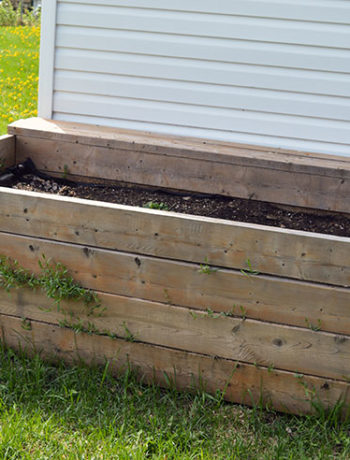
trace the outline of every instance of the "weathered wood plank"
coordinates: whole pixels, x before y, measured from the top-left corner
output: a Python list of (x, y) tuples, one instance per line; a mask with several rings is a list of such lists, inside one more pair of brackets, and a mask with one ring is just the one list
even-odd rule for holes
[(70, 269), (75, 279), (87, 287), (101, 291), (204, 310), (210, 307), (213, 311), (229, 313), (233, 308), (236, 315), (244, 315), (249, 318), (304, 327), (308, 325), (320, 326), (322, 330), (343, 334), (350, 334), (350, 289), (335, 287), (268, 276), (249, 276), (239, 271), (222, 269), (210, 274), (201, 273), (199, 264), (187, 263), (138, 255), (76, 245), (58, 243), (9, 234), (0, 233), (0, 253), (19, 260), (22, 265), (33, 271), (39, 270), (38, 262), (42, 254), (62, 263)]
[(25, 349), (29, 353), (40, 353), (42, 357), (51, 360), (62, 359), (69, 363), (83, 360), (87, 363), (105, 365), (107, 359), (110, 364), (109, 369), (115, 373), (122, 371), (130, 363), (137, 372), (147, 382), (156, 382), (166, 388), (169, 377), (179, 389), (187, 389), (200, 388), (213, 394), (218, 390), (225, 391), (225, 400), (252, 405), (260, 402), (273, 406), (276, 410), (300, 414), (313, 412), (312, 402), (317, 401), (327, 408), (333, 407), (339, 401), (349, 402), (349, 383), (308, 376), (298, 376), (288, 372), (271, 370), (228, 360), (216, 359), (207, 356), (138, 343), (132, 343), (121, 340), (85, 334), (76, 334), (72, 331), (48, 324), (32, 321), (30, 331), (22, 328), (22, 319), (0, 315), (1, 338), (9, 347)]
[(99, 202), (0, 188), (0, 231), (28, 235), (55, 240), (69, 242), (178, 260), (202, 263), (207, 259), (209, 264), (227, 268), (244, 269), (249, 258), (253, 267), (261, 273), (344, 286), (350, 286), (350, 238), (338, 237), (237, 222), (144, 209)]
[(63, 172), (65, 164), (71, 174), (79, 176), (123, 181), (199, 192), (241, 197), (292, 205), (346, 212), (350, 212), (349, 196), (350, 188), (350, 161), (343, 157), (334, 157), (285, 151), (273, 151), (269, 149), (175, 137), (156, 136), (148, 133), (127, 131), (39, 119), (19, 120), (8, 127), (10, 132), (17, 136), (17, 155), (20, 160), (30, 155), (40, 169), (56, 173)]
[(94, 179), (95, 178), (197, 192), (217, 194), (306, 207), (346, 212), (350, 212), (350, 207), (347, 198), (350, 192), (350, 177), (342, 171), (336, 169), (333, 176), (328, 172), (318, 173), (304, 172), (300, 173), (283, 163), (274, 167), (266, 166), (262, 159), (258, 165), (245, 164), (241, 161), (234, 164), (217, 161), (211, 161), (194, 158), (188, 153), (189, 158), (145, 152), (142, 148), (138, 151), (124, 150), (58, 141), (18, 136), (16, 154), (19, 162), (30, 156), (40, 170), (54, 174), (61, 173), (66, 169), (75, 176)]
[[(291, 158), (295, 159), (294, 167), (302, 169), (302, 165), (312, 165), (316, 167), (315, 160), (319, 160), (319, 165), (331, 167), (341, 162), (343, 168), (350, 170), (349, 161), (342, 156), (310, 153), (252, 145), (234, 143), (189, 137), (157, 134), (145, 131), (121, 129), (89, 124), (46, 119), (37, 117), (14, 121), (8, 128), (8, 132), (18, 136), (57, 140), (65, 140), (72, 143), (79, 143), (87, 145), (138, 151), (140, 147), (147, 152), (167, 155), (188, 156), (185, 150), (193, 150), (193, 156), (209, 160), (217, 161), (213, 154), (213, 149), (217, 155), (223, 154), (227, 156), (227, 162), (235, 162), (234, 153), (239, 153), (246, 158), (270, 160), (273, 165), (274, 163), (270, 153), (274, 153), (281, 162), (289, 163)], [(160, 147), (164, 148), (164, 152), (159, 152)]]
[(80, 328), (83, 324), (87, 329), (93, 325), (100, 332), (115, 334), (119, 337), (133, 336), (137, 341), (213, 356), (295, 372), (348, 381), (350, 377), (350, 337), (313, 330), (232, 317), (212, 316), (206, 312), (137, 299), (100, 293), (100, 298), (105, 311), (99, 316), (87, 316), (87, 310), (73, 302), (61, 306), (60, 313), (54, 308), (49, 313), (48, 309), (53, 303), (41, 293), (23, 290), (12, 292), (11, 297), (4, 291), (0, 292), (0, 313), (25, 318), (57, 324), (65, 318), (72, 325)]
[(11, 135), (2, 135), (4, 136), (0, 136), (0, 171), (15, 164), (15, 136)]

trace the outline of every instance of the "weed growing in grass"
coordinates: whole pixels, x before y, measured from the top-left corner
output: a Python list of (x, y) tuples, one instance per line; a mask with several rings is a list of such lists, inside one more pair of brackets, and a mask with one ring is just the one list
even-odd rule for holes
[(150, 201), (144, 205), (143, 206), (144, 208), (153, 209), (168, 211), (169, 209), (168, 205), (162, 202), (160, 203)]

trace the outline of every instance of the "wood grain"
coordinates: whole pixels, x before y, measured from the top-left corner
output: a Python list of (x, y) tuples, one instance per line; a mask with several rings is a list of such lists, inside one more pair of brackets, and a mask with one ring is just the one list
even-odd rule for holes
[(134, 253), (190, 262), (203, 263), (207, 260), (210, 265), (228, 268), (243, 269), (247, 267), (246, 262), (249, 258), (253, 268), (261, 273), (343, 286), (350, 286), (350, 238), (331, 236), (265, 226), (187, 215), (71, 198), (0, 188), (0, 231), (26, 235)]
[(148, 133), (127, 131), (39, 119), (30, 119), (17, 122), (9, 126), (9, 132), (16, 135), (17, 142), (16, 153), (20, 160), (30, 155), (40, 169), (51, 172), (62, 173), (66, 164), (71, 175), (129, 182), (206, 193), (211, 193), (273, 202), (291, 205), (345, 212), (350, 212), (349, 196), (350, 188), (350, 161), (343, 157), (333, 157), (325, 155), (305, 154), (287, 151), (274, 151), (270, 149), (224, 143), (216, 143), (195, 139), (151, 135)]
[(43, 254), (55, 261), (60, 262), (69, 268), (75, 279), (87, 287), (105, 292), (204, 310), (209, 308), (216, 312), (229, 312), (233, 310), (236, 315), (244, 315), (249, 318), (303, 327), (309, 325), (320, 326), (322, 330), (343, 334), (350, 334), (350, 290), (342, 288), (305, 282), (299, 282), (271, 276), (249, 276), (237, 270), (220, 269), (210, 274), (201, 273), (200, 265), (94, 248), (83, 246), (59, 243), (26, 237), (0, 233), (0, 254), (8, 256), (20, 261), (21, 265), (33, 271), (39, 270), (38, 261)]
[(347, 336), (276, 324), (234, 317), (212, 316), (205, 312), (127, 297), (99, 293), (104, 311), (100, 316), (87, 315), (85, 307), (74, 302), (62, 304), (59, 313), (44, 293), (22, 290), (11, 292), (11, 297), (4, 291), (0, 292), (0, 313), (14, 316), (52, 323), (58, 325), (65, 319), (72, 325), (111, 334), (126, 338), (133, 336), (137, 341), (213, 356), (300, 373), (348, 381), (350, 377), (350, 338)]
[(245, 164), (241, 161), (233, 164), (224, 162), (203, 160), (194, 158), (188, 153), (189, 158), (169, 155), (163, 155), (145, 152), (142, 148), (138, 151), (115, 149), (36, 138), (17, 136), (16, 154), (19, 161), (30, 156), (40, 170), (51, 173), (63, 173), (66, 164), (71, 175), (93, 179), (97, 178), (174, 189), (259, 200), (298, 206), (346, 212), (350, 212), (347, 197), (350, 191), (350, 180), (343, 171), (336, 170), (336, 177), (328, 175), (329, 171), (323, 174), (301, 173), (284, 169), (285, 165), (273, 168), (265, 165), (263, 161), (256, 165)]
[(320, 161), (321, 166), (334, 166), (340, 161), (343, 168), (349, 170), (350, 166), (348, 160), (342, 156), (331, 155), (272, 148), (268, 147), (203, 139), (165, 134), (155, 134), (147, 131), (131, 130), (88, 124), (48, 119), (37, 117), (14, 121), (8, 127), (8, 132), (13, 135), (55, 140), (65, 140), (72, 143), (78, 143), (95, 146), (133, 150), (140, 150), (141, 145), (145, 151), (154, 153), (159, 152), (160, 147), (166, 148), (160, 154), (167, 154), (175, 151), (178, 156), (187, 156), (185, 150), (193, 150), (193, 156), (201, 158), (213, 159), (212, 153), (214, 149), (216, 154), (226, 154), (228, 162), (235, 161), (233, 154), (238, 151), (242, 156), (253, 159), (257, 158), (269, 160), (274, 164), (271, 153), (278, 155), (278, 159), (282, 162), (288, 163), (291, 158), (295, 158), (295, 166), (304, 165), (312, 165), (316, 159)]
[(344, 401), (346, 407), (349, 401), (349, 383), (308, 376), (297, 376), (289, 372), (270, 370), (219, 358), (214, 359), (206, 356), (139, 343), (132, 343), (106, 337), (83, 334), (75, 334), (70, 330), (36, 321), (31, 321), (31, 330), (27, 330), (22, 327), (22, 319), (0, 315), (1, 339), (8, 346), (25, 350), (30, 354), (40, 353), (42, 357), (51, 360), (61, 359), (72, 364), (82, 360), (89, 364), (105, 366), (106, 358), (109, 362), (109, 369), (114, 373), (122, 372), (130, 364), (143, 380), (150, 383), (156, 382), (166, 388), (169, 380), (179, 389), (189, 389), (200, 388), (210, 393), (214, 393), (218, 390), (225, 391), (225, 400), (251, 405), (261, 402), (280, 411), (300, 414), (314, 412), (312, 401), (317, 402), (326, 408), (332, 407), (339, 401)]
[(11, 135), (2, 135), (4, 136), (0, 136), (0, 171), (5, 168), (9, 167), (15, 164), (15, 136)]

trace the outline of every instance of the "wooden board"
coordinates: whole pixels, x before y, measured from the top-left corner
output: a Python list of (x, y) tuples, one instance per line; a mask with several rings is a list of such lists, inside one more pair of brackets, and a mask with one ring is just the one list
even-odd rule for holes
[[(198, 159), (156, 154), (141, 151), (134, 151), (108, 148), (28, 137), (18, 136), (16, 154), (19, 162), (30, 156), (40, 170), (53, 174), (62, 173), (65, 169), (75, 176), (87, 178), (101, 178), (113, 181), (120, 181), (152, 186), (237, 197), (346, 212), (350, 212), (346, 198), (350, 192), (350, 178), (345, 180), (342, 173), (338, 178), (279, 170), (260, 165), (252, 166), (223, 163)], [(338, 206), (340, 200), (342, 205)]]
[(81, 328), (83, 324), (85, 328), (105, 333), (115, 334), (119, 337), (134, 337), (134, 340), (166, 347), (254, 364), (300, 373), (349, 381), (350, 377), (350, 337), (305, 329), (247, 319), (220, 316), (214, 317), (205, 312), (127, 297), (99, 293), (102, 305), (106, 309), (101, 316), (87, 315), (83, 305), (78, 305), (74, 302), (62, 305), (59, 313), (45, 294), (37, 292), (21, 290), (12, 293), (0, 292), (0, 313), (25, 318), (52, 323), (58, 325), (65, 319), (73, 326)]
[(31, 330), (26, 330), (21, 319), (0, 315), (0, 328), (2, 341), (8, 346), (24, 349), (29, 353), (40, 353), (44, 358), (52, 360), (62, 359), (69, 363), (82, 362), (105, 365), (107, 359), (110, 364), (109, 369), (115, 373), (125, 369), (130, 364), (146, 382), (155, 382), (166, 387), (170, 381), (179, 389), (201, 388), (210, 393), (214, 393), (218, 390), (225, 391), (225, 400), (251, 405), (261, 402), (273, 406), (276, 410), (301, 414), (314, 412), (312, 401), (321, 404), (324, 408), (332, 407), (339, 401), (349, 402), (349, 383), (309, 376), (296, 375), (290, 372), (276, 371), (236, 362), (231, 360), (215, 359), (207, 356), (138, 343), (132, 343), (106, 337), (83, 334), (76, 334), (72, 331), (49, 324), (35, 321), (31, 321)]
[(0, 231), (81, 244), (91, 246), (204, 264), (207, 259), (210, 265), (239, 269), (247, 268), (248, 258), (254, 269), (261, 273), (337, 285), (350, 286), (350, 238), (331, 236), (265, 226), (227, 221), (216, 219), (172, 213), (71, 198), (0, 188)]
[(201, 140), (159, 136), (141, 133), (39, 119), (19, 120), (9, 127), (9, 133), (17, 135), (16, 154), (19, 161), (30, 155), (40, 169), (51, 172), (61, 173), (67, 168), (71, 174), (84, 177), (101, 178), (206, 193), (211, 193), (335, 211), (350, 212), (349, 196), (350, 188), (350, 162), (347, 158), (286, 152), (232, 144), (208, 142)]
[(4, 136), (0, 136), (0, 171), (15, 164), (15, 136), (11, 135), (2, 135)]
[(61, 243), (9, 234), (0, 233), (0, 254), (8, 256), (20, 261), (21, 265), (33, 271), (39, 271), (38, 261), (43, 254), (57, 262), (59, 261), (69, 268), (75, 279), (87, 287), (105, 292), (187, 307), (205, 310), (209, 308), (216, 312), (229, 312), (233, 310), (235, 315), (255, 319), (303, 327), (320, 326), (322, 330), (343, 334), (350, 334), (350, 289), (329, 286), (306, 282), (299, 282), (272, 276), (249, 276), (237, 270), (220, 269), (210, 274), (201, 273), (200, 265), (121, 252)]
[[(79, 143), (87, 145), (134, 150), (139, 150), (141, 146), (147, 152), (183, 156), (187, 156), (186, 150), (192, 150), (195, 157), (215, 160), (212, 155), (214, 148), (217, 155), (225, 155), (228, 162), (235, 162), (234, 153), (238, 153), (242, 156), (248, 158), (270, 160), (273, 165), (275, 160), (271, 158), (271, 153), (275, 154), (280, 161), (286, 163), (290, 162), (291, 158), (295, 159), (294, 166), (302, 168), (302, 165), (315, 166), (314, 162), (317, 158), (322, 166), (335, 167), (340, 162), (343, 169), (350, 170), (349, 160), (341, 156), (303, 152), (252, 145), (242, 144), (180, 136), (156, 134), (147, 131), (131, 130), (88, 124), (46, 119), (37, 117), (14, 121), (8, 127), (8, 133), (20, 136), (56, 140), (65, 140), (72, 143)], [(160, 147), (165, 147), (164, 152), (159, 152)]]

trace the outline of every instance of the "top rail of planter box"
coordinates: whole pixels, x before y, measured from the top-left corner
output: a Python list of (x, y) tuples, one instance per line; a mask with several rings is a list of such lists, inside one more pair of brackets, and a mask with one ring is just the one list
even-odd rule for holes
[(9, 133), (16, 136), (16, 158), (18, 162), (27, 156), (32, 157), (39, 169), (56, 174), (61, 174), (67, 168), (71, 175), (85, 180), (89, 178), (113, 181), (122, 181), (197, 192), (239, 197), (312, 208), (350, 213), (350, 158), (279, 150), (189, 138), (156, 135), (145, 132), (129, 131), (104, 127), (34, 118), (15, 122), (9, 126)]

